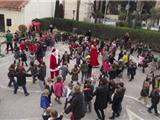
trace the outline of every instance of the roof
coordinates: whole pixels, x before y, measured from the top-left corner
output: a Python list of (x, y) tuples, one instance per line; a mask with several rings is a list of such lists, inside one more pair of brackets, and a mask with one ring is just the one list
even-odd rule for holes
[(28, 0), (0, 0), (0, 8), (5, 8), (6, 9), (20, 11), (23, 7), (24, 9), (25, 5), (30, 1)]

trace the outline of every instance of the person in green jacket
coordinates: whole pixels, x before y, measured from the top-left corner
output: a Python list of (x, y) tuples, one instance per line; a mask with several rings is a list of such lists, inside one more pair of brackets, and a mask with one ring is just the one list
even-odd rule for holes
[(8, 29), (6, 36), (6, 41), (7, 49), (7, 53), (8, 55), (9, 47), (10, 47), (12, 51), (13, 54), (13, 48), (12, 44), (13, 40), (13, 36)]
[(82, 75), (81, 79), (81, 83), (84, 83), (84, 79), (85, 81), (87, 77), (88, 68), (89, 69), (87, 64), (86, 61), (82, 61), (84, 62), (82, 63), (80, 68)]

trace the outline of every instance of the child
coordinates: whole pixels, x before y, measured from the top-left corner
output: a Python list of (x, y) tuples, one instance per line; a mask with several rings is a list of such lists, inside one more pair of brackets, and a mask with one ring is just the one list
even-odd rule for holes
[(60, 104), (61, 104), (60, 99), (62, 96), (64, 85), (60, 76), (59, 78), (58, 76), (57, 81), (55, 81), (54, 86), (54, 92), (56, 97), (55, 100)]
[(53, 79), (49, 78), (47, 80), (46, 86), (45, 84), (45, 89), (48, 89), (49, 91), (49, 97), (48, 95), (50, 103), (51, 105), (51, 99), (52, 93), (54, 93), (52, 80)]
[(64, 97), (66, 97), (64, 109), (68, 108), (67, 107), (67, 104), (70, 103), (73, 95), (73, 90), (72, 92), (73, 84), (71, 83), (69, 83), (67, 87), (65, 89), (64, 93)]
[(80, 71), (77, 65), (76, 64), (72, 70), (71, 69), (71, 73), (72, 77), (71, 75), (72, 83), (74, 81), (78, 82), (78, 75)]
[(23, 51), (22, 50), (21, 56), (21, 60), (24, 65), (24, 62), (26, 66), (28, 66), (27, 61), (27, 56), (25, 52)]
[(49, 103), (49, 98), (48, 97), (49, 93), (48, 89), (44, 89), (44, 90), (41, 96), (40, 101), (40, 106), (44, 111), (45, 112), (47, 108), (48, 108), (50, 104)]
[(51, 109), (50, 111), (50, 115), (51, 117), (47, 120), (62, 120), (63, 116), (63, 113), (61, 113), (61, 114), (58, 118), (58, 114), (57, 110), (53, 109)]
[(35, 83), (37, 79), (36, 80), (37, 74), (38, 70), (37, 72), (37, 67), (34, 63), (33, 60), (31, 63), (30, 61), (30, 66), (28, 70), (26, 71), (29, 72), (30, 70), (33, 77), (33, 84), (35, 84)]
[(23, 40), (20, 44), (20, 46), (19, 46), (21, 51), (24, 51), (26, 48), (25, 42)]
[(16, 45), (18, 44), (15, 44), (14, 49), (14, 58), (15, 58), (14, 62), (15, 64), (17, 59), (20, 63), (20, 51), (18, 46)]
[(82, 63), (80, 68), (82, 75), (81, 79), (81, 83), (83, 83), (86, 79), (87, 78), (88, 66), (86, 62), (87, 61), (83, 61), (83, 63)]
[(66, 79), (67, 74), (70, 73), (68, 69), (68, 67), (67, 63), (64, 63), (62, 66), (61, 70), (61, 74), (63, 79), (64, 82)]
[(42, 115), (43, 120), (47, 120), (51, 117), (50, 114), (51, 108), (49, 106), (44, 113)]
[(31, 62), (34, 62), (35, 60), (35, 56), (33, 52), (29, 55), (29, 57)]

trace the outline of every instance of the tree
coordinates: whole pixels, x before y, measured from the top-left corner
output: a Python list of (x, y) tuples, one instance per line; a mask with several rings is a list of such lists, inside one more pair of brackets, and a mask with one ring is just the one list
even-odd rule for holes
[(58, 17), (60, 18), (64, 18), (64, 9), (63, 4), (60, 4), (58, 10), (59, 14)]
[(159, 24), (160, 18), (160, 8), (154, 8), (150, 10), (151, 14), (151, 25), (153, 25), (157, 19), (157, 24)]
[(77, 0), (77, 7), (76, 16), (76, 20), (79, 21), (79, 13), (81, 0)]
[(55, 18), (58, 18), (59, 16), (58, 17), (59, 13), (59, 0), (56, 0), (55, 13)]
[(25, 36), (25, 34), (27, 30), (27, 29), (26, 25), (22, 25), (24, 24), (20, 25), (19, 24), (18, 28), (21, 34), (21, 36)]

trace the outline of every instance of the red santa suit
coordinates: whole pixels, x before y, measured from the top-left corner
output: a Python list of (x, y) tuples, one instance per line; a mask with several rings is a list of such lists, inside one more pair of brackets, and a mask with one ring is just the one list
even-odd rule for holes
[(55, 78), (60, 75), (59, 74), (60, 65), (58, 61), (58, 50), (55, 48), (53, 48), (52, 52), (51, 50), (50, 61), (50, 67), (51, 79)]
[(92, 67), (99, 67), (98, 57), (98, 53), (97, 46), (96, 48), (93, 44), (91, 47), (91, 63)]

